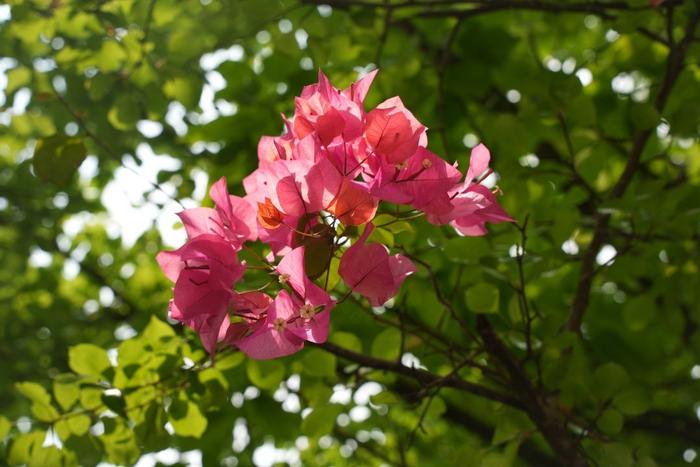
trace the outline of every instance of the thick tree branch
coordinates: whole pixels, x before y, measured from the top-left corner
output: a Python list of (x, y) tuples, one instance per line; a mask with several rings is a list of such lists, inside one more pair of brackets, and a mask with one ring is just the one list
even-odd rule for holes
[(588, 462), (582, 449), (578, 438), (568, 431), (566, 418), (559, 408), (555, 397), (551, 397), (536, 389), (519, 363), (497, 335), (487, 318), (480, 315), (477, 319), (477, 329), (484, 342), (487, 351), (503, 366), (510, 376), (512, 387), (518, 393), (526, 411), (563, 464), (572, 467), (588, 466)]
[(451, 375), (447, 377), (442, 377), (425, 370), (408, 367), (398, 362), (381, 359), (354, 352), (331, 343), (317, 344), (321, 348), (337, 356), (373, 369), (387, 371), (414, 379), (422, 384), (437, 384), (447, 387), (464, 391), (493, 401), (502, 403), (515, 408), (523, 409), (523, 405), (518, 399), (490, 388), (463, 380), (457, 375)]

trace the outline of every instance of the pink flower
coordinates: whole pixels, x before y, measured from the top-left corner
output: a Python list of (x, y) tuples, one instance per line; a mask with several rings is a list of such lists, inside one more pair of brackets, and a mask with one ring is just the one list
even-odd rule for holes
[(451, 165), (441, 158), (423, 147), (419, 147), (413, 156), (407, 159), (400, 168), (389, 164), (382, 164), (378, 167), (376, 176), (370, 183), (372, 193), (383, 200), (399, 204), (408, 204), (418, 209), (430, 212), (440, 206), (445, 206), (449, 209), (449, 201), (448, 191), (461, 179), (461, 173), (457, 170), (456, 165)]
[(362, 235), (343, 255), (340, 262), (339, 273), (347, 285), (355, 292), (366, 297), (372, 306), (381, 306), (390, 298), (396, 295), (405, 278), (417, 270), (409, 259), (399, 254), (389, 255), (386, 246), (378, 244), (366, 244), (366, 240), (374, 228), (373, 224), (368, 224)]
[(228, 194), (226, 179), (222, 176), (210, 189), (210, 196), (215, 203), (215, 208), (195, 208), (185, 210), (178, 214), (184, 225), (189, 239), (205, 234), (214, 234), (229, 241), (236, 249), (240, 248), (245, 241), (254, 241), (257, 237), (256, 214), (252, 206), (246, 199)]
[(277, 358), (295, 353), (303, 348), (305, 341), (290, 331), (290, 324), (296, 317), (295, 305), (287, 291), (283, 290), (277, 296), (268, 309), (266, 319), (260, 328), (251, 335), (240, 340), (236, 344), (245, 354), (252, 358), (262, 360)]
[(465, 181), (455, 186), (448, 192), (449, 198), (449, 210), (442, 206), (434, 211), (426, 210), (430, 222), (437, 224), (449, 223), (461, 234), (467, 236), (480, 236), (487, 233), (485, 226), (486, 222), (494, 223), (511, 222), (512, 218), (500, 207), (495, 196), (489, 189), (475, 181), (478, 177), (487, 172), (490, 159), (490, 152), (483, 144), (479, 144), (471, 151), (470, 164)]
[(237, 260), (236, 252), (230, 243), (218, 236), (211, 234), (202, 234), (190, 240), (178, 250), (158, 253), (157, 259), (166, 276), (175, 283), (173, 298), (170, 304), (170, 317), (181, 321), (199, 333), (207, 350), (212, 351), (217, 341), (232, 298), (234, 285), (243, 275), (246, 267)]
[[(427, 130), (396, 97), (387, 100), (366, 114), (363, 103), (376, 74), (375, 70), (342, 91), (333, 87), (322, 71), (316, 84), (306, 86), (295, 102), (295, 113), (290, 119), (282, 115), (286, 131), (283, 135), (262, 137), (258, 145), (258, 168), (244, 179), (245, 198), (229, 195), (224, 177), (211, 186), (210, 195), (216, 207), (188, 209), (179, 214), (190, 240), (178, 250), (160, 253), (157, 259), (166, 276), (176, 283), (168, 313), (198, 333), (204, 346), (212, 355), (220, 345), (236, 346), (252, 358), (267, 359), (289, 355), (302, 349), (306, 342), (322, 343), (328, 339), (330, 312), (336, 303), (328, 293), (311, 280), (327, 275), (333, 254), (339, 250), (337, 224), (367, 227), (341, 257), (338, 272), (351, 290), (367, 298), (371, 306), (379, 306), (397, 294), (406, 277), (417, 270), (410, 260), (399, 254), (390, 255), (387, 246), (368, 242), (380, 201), (406, 205), (424, 212), (429, 222), (450, 225), (463, 235), (484, 235), (486, 223), (511, 221), (490, 190), (481, 184), (489, 169), (490, 154), (482, 144), (473, 149), (465, 181), (456, 167), (427, 149)], [(237, 292), (233, 289), (247, 268), (236, 257), (245, 242), (257, 240), (269, 249), (260, 270), (271, 269), (276, 257), (282, 259), (272, 273), (279, 281), (279, 291), (274, 299), (264, 291)], [(354, 229), (345, 229), (341, 235), (353, 237)]]
[(325, 342), (328, 334), (328, 325), (330, 312), (336, 303), (327, 293), (308, 278), (305, 268), (305, 256), (306, 252), (304, 247), (298, 247), (284, 257), (277, 267), (280, 281), (284, 284), (289, 284), (295, 294), (293, 298), (300, 306), (300, 319), (290, 328), (292, 332), (305, 340), (317, 343)]
[(327, 77), (320, 70), (317, 84), (306, 86), (302, 91), (301, 96), (295, 99), (295, 113), (292, 127), (295, 137), (302, 138), (311, 133), (316, 133), (320, 141), (324, 146), (328, 146), (333, 140), (339, 137), (346, 140), (358, 137), (362, 131), (362, 122), (364, 114), (362, 107), (362, 101), (374, 75), (351, 86), (349, 91), (340, 92), (332, 86)]
[(325, 342), (328, 334), (329, 316), (334, 302), (327, 293), (313, 283), (306, 275), (304, 267), (304, 248), (300, 247), (287, 254), (277, 267), (280, 283), (289, 285), (293, 291), (282, 290), (269, 307), (266, 318), (259, 328), (250, 335), (237, 342), (238, 347), (249, 356), (256, 359), (269, 359), (289, 355), (303, 348), (305, 341), (318, 343)]
[(394, 165), (400, 165), (415, 153), (419, 146), (427, 147), (426, 127), (422, 125), (404, 105), (398, 96), (385, 101), (368, 113), (364, 128), (364, 135), (372, 150), (382, 158), (384, 162)]
[(375, 69), (361, 78), (346, 89), (341, 92), (345, 97), (350, 99), (360, 106), (362, 106), (371, 85), (378, 71)]

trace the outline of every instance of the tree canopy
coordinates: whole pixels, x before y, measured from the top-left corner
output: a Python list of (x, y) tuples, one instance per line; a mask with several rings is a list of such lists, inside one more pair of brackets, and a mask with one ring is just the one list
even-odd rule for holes
[[(302, 465), (646, 466), (694, 463), (700, 446), (700, 268), (700, 1), (684, 0), (11, 0), (0, 7), (0, 331), (0, 464), (17, 465), (225, 465)], [(364, 103), (367, 110), (395, 95), (429, 131), (428, 149), (466, 172), (472, 150), (483, 142), (491, 151), (489, 186), (512, 221), (488, 225), (488, 235), (472, 237), (380, 205), (371, 238), (410, 258), (417, 269), (382, 307), (344, 285), (334, 260), (325, 279), (337, 288), (328, 341), (275, 360), (256, 360), (230, 346), (211, 356), (193, 331), (167, 317), (173, 286), (156, 263), (157, 252), (179, 247), (187, 235), (176, 214), (186, 208), (213, 206), (208, 187), (225, 175), (230, 193), (244, 196), (243, 179), (256, 168), (259, 138), (286, 131), (279, 114), (293, 115), (296, 97), (323, 72), (339, 90), (379, 69)]]

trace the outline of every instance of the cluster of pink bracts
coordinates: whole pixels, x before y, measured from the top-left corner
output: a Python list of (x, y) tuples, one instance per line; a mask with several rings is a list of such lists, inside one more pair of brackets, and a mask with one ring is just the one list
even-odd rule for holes
[[(258, 147), (259, 167), (244, 180), (245, 198), (229, 195), (224, 177), (214, 184), (209, 193), (216, 207), (188, 209), (179, 214), (188, 234), (188, 242), (176, 251), (161, 252), (157, 259), (166, 276), (175, 282), (174, 297), (170, 304), (170, 316), (198, 332), (206, 349), (212, 354), (220, 343), (235, 346), (254, 359), (269, 359), (298, 352), (307, 340), (318, 344), (327, 340), (330, 312), (336, 303), (326, 290), (311, 279), (327, 277), (332, 257), (340, 257), (338, 273), (350, 290), (367, 298), (371, 306), (379, 306), (395, 295), (406, 277), (416, 270), (409, 259), (399, 254), (390, 255), (386, 246), (367, 242), (380, 201), (406, 205), (425, 214), (428, 221), (436, 225), (449, 224), (463, 235), (484, 235), (486, 222), (511, 221), (498, 204), (493, 193), (478, 182), (488, 170), (489, 152), (482, 144), (473, 149), (465, 180), (456, 168), (428, 150), (426, 129), (395, 96), (366, 113), (362, 104), (376, 72), (372, 72), (343, 91), (334, 88), (323, 73), (319, 73), (319, 83), (305, 87), (295, 102), (294, 117), (285, 120), (286, 132), (280, 137), (262, 137)], [(236, 255), (249, 242), (260, 240), (272, 250), (264, 262), (281, 286), (275, 298), (260, 290), (241, 292), (234, 290), (248, 267)], [(356, 230), (350, 226), (364, 226), (362, 233), (348, 248), (343, 247)]]

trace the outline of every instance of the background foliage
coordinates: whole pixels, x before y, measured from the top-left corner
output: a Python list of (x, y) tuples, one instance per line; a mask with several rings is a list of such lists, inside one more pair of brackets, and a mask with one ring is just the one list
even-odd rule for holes
[[(211, 465), (271, 465), (274, 461), (315, 465), (680, 465), (694, 462), (700, 439), (697, 411), (700, 367), (698, 240), (700, 236), (700, 91), (699, 2), (669, 0), (654, 8), (647, 1), (373, 0), (297, 1), (287, 0), (13, 0), (0, 7), (0, 87), (0, 359), (0, 463), (46, 466), (175, 462)], [(491, 148), (504, 208), (517, 219), (517, 225), (498, 225), (485, 238), (462, 238), (421, 221), (395, 224), (382, 235), (424, 262), (391, 306), (373, 310), (360, 300), (345, 302), (333, 312), (331, 344), (273, 362), (248, 361), (230, 350), (211, 363), (192, 334), (165, 322), (170, 286), (153, 260), (163, 241), (178, 243), (174, 198), (189, 206), (200, 203), (209, 182), (226, 174), (233, 192), (241, 193), (240, 178), (254, 168), (258, 137), (282, 132), (278, 112), (290, 112), (300, 87), (313, 81), (320, 66), (340, 88), (375, 66), (381, 69), (367, 105), (397, 94), (431, 131), (431, 149), (466, 168), (470, 146), (482, 141)]]

